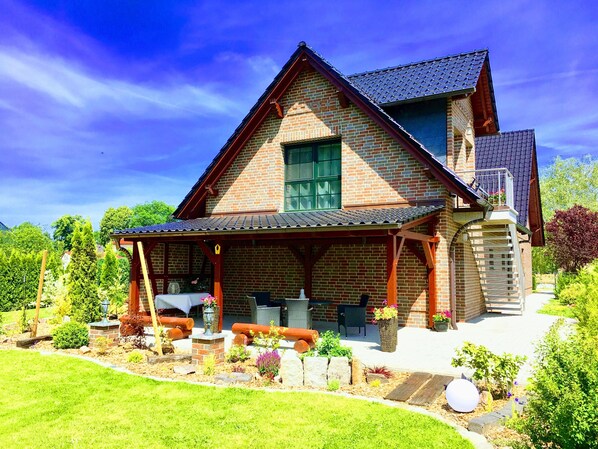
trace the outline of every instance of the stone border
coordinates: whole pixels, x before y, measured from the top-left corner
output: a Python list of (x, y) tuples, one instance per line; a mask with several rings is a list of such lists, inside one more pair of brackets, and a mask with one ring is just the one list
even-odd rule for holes
[[(380, 398), (374, 398), (341, 392), (317, 391), (308, 389), (302, 390), (294, 390), (274, 389), (266, 387), (258, 387), (240, 386), (237, 384), (234, 388), (242, 388), (273, 393), (280, 393), (291, 394), (295, 393), (324, 394), (378, 403), (386, 406), (399, 408), (416, 413), (428, 416), (444, 423), (455, 429), (461, 436), (471, 442), (476, 449), (494, 449), (493, 445), (482, 435), (468, 430), (454, 423), (442, 416), (434, 412), (421, 408)], [(179, 382), (193, 385), (206, 386), (218, 388), (231, 388), (227, 385), (225, 385), (181, 379), (164, 378), (156, 376), (150, 376), (132, 372), (126, 368), (85, 356), (60, 352), (42, 351), (37, 351), (40, 355), (47, 356), (56, 355), (70, 357), (91, 362), (103, 367), (134, 376), (165, 382), (170, 382), (174, 383)], [(31, 349), (21, 349), (32, 353)], [(11, 347), (4, 350), (16, 350)]]

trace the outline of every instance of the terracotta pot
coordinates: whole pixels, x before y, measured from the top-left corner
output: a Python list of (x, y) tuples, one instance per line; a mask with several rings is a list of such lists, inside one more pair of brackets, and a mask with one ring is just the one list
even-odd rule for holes
[(434, 322), (434, 329), (438, 332), (447, 332), (449, 326), (449, 322), (445, 321), (441, 322)]
[(386, 352), (395, 352), (397, 344), (398, 322), (398, 318), (391, 318), (393, 319), (378, 320), (377, 324), (379, 329), (381, 351)]

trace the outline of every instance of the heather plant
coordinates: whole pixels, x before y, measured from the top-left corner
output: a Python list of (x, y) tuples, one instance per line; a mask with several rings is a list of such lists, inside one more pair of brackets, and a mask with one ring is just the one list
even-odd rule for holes
[(59, 349), (77, 349), (88, 344), (89, 342), (89, 331), (87, 325), (75, 322), (68, 322), (56, 327), (52, 333), (53, 345)]
[(456, 350), (456, 356), (452, 359), (451, 364), (454, 367), (466, 367), (474, 370), (473, 379), (481, 386), (485, 388), (494, 396), (498, 398), (506, 398), (512, 387), (515, 379), (522, 365), (526, 361), (526, 356), (519, 356), (506, 353), (502, 355), (497, 355), (493, 353), (484, 346), (474, 344), (469, 342), (465, 342), (462, 348)]
[(280, 367), (281, 360), (280, 356), (276, 350), (270, 351), (268, 350), (261, 353), (258, 357), (256, 361), (256, 365), (258, 369), (259, 374), (263, 377), (271, 381), (278, 375)]

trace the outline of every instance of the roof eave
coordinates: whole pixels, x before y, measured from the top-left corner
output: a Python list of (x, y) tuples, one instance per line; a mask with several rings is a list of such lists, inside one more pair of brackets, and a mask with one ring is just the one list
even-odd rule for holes
[(459, 96), (464, 95), (469, 95), (475, 93), (475, 88), (469, 88), (456, 91), (452, 91), (439, 94), (431, 95), (409, 99), (391, 102), (383, 103), (379, 103), (380, 106), (384, 108), (407, 104), (420, 102), (438, 99), (443, 98), (447, 98)]

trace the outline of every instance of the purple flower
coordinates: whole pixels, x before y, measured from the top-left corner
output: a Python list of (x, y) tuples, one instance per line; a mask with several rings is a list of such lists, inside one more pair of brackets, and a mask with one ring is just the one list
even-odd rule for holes
[(510, 398), (512, 395), (512, 393), (510, 392), (507, 393), (507, 398)]

